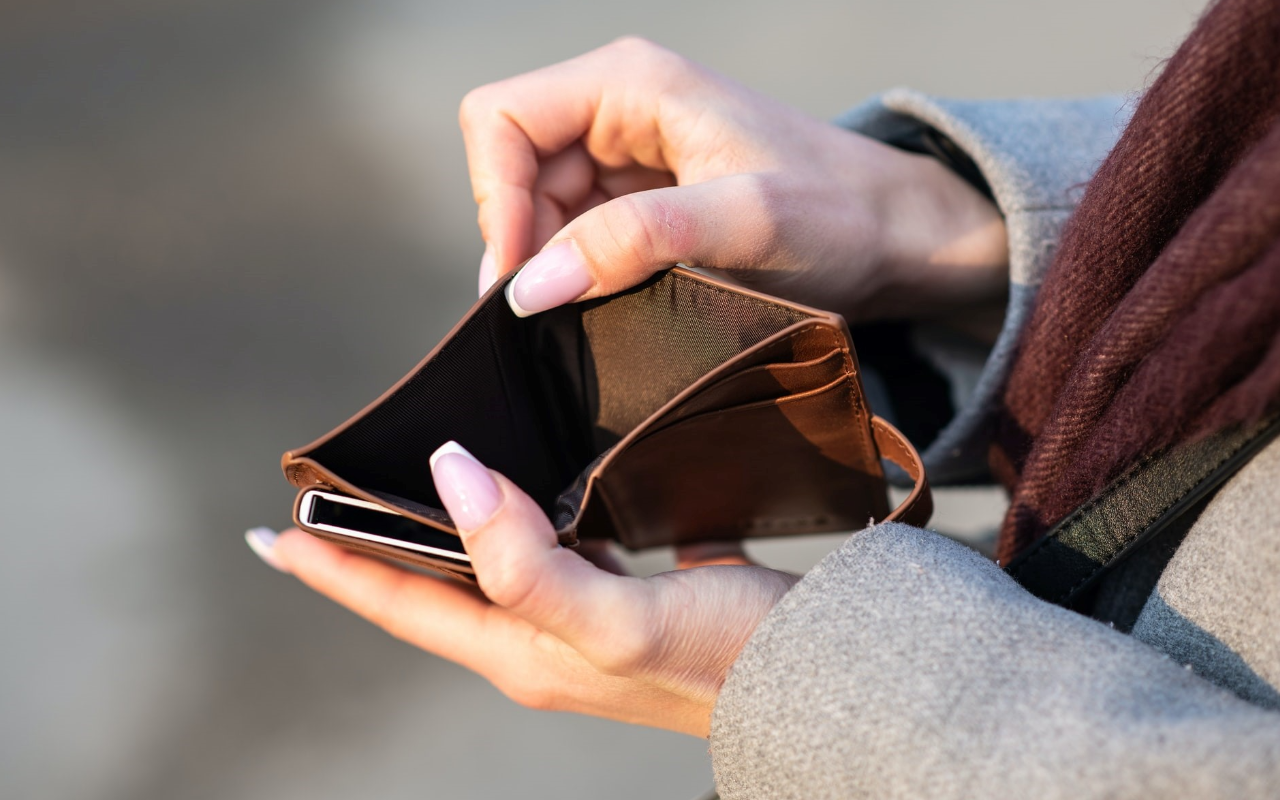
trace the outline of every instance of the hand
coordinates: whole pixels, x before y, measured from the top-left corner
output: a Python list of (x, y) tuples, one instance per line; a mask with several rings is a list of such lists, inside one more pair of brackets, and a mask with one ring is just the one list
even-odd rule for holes
[(707, 736), (712, 707), (729, 668), (759, 622), (797, 577), (749, 564), (737, 544), (693, 546), (678, 551), (679, 570), (641, 579), (613, 573), (604, 551), (583, 546), (576, 550), (559, 546), (552, 525), (534, 501), (504, 477), (488, 470), (463, 449), (450, 443), (431, 457), (434, 481), (448, 511), (460, 528), (481, 589), (412, 572), (323, 542), (295, 529), (283, 533), (272, 544), (260, 528), (249, 533), (250, 544), (270, 563), (406, 641), (476, 671), (517, 702), (533, 708), (571, 711)]
[(1007, 281), (1007, 245), (1002, 217), (989, 201), (933, 158), (913, 155), (814, 119), (754, 93), (649, 42), (630, 37), (557, 65), (476, 89), (463, 100), (460, 116), (486, 250), (481, 269), (481, 290), (534, 254), (508, 293), (516, 313), (535, 313), (563, 303), (618, 292), (677, 262), (716, 269), (765, 291), (839, 312), (853, 319), (942, 313), (1001, 297)]

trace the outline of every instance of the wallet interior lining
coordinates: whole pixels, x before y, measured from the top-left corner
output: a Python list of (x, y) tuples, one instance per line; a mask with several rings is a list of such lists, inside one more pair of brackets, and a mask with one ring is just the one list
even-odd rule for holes
[(434, 509), (441, 506), (430, 475), (428, 456), (445, 441), (456, 439), (488, 466), (508, 476), (550, 513), (559, 497), (596, 458), (700, 377), (809, 315), (804, 311), (724, 289), (696, 278), (669, 271), (623, 294), (560, 308), (522, 319), (511, 313), (500, 291), (494, 292), (451, 339), (396, 390), (355, 422), (307, 454), (327, 469), (368, 491), (401, 497)]

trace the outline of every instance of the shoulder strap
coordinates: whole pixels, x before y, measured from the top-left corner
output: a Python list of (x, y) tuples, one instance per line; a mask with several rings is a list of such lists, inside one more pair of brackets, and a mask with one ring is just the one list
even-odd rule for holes
[(917, 451), (907, 438), (892, 425), (880, 417), (872, 416), (871, 423), (875, 443), (880, 455), (904, 470), (914, 482), (913, 490), (905, 500), (882, 521), (897, 521), (921, 527), (927, 523), (933, 512), (931, 491), (922, 461)]
[(1053, 603), (1068, 606), (1115, 565), (1165, 532), (1185, 513), (1218, 488), (1280, 433), (1280, 414), (1251, 425), (1243, 426), (1193, 442), (1181, 444), (1138, 463), (1104, 490), (1060, 522), (1045, 536), (1007, 566), (1006, 571), (1031, 593)]

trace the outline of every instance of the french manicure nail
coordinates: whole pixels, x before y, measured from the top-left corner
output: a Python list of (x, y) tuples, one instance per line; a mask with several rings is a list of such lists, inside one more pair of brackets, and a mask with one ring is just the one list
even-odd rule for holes
[(478, 281), (479, 295), (483, 296), (496, 280), (497, 276), (496, 259), (494, 255), (492, 245), (487, 244), (480, 264)]
[(256, 527), (245, 531), (245, 539), (250, 548), (261, 560), (274, 569), (283, 573), (289, 573), (288, 569), (279, 559), (273, 549), (279, 533), (268, 527)]
[(578, 298), (591, 287), (593, 280), (585, 261), (572, 241), (566, 240), (544, 250), (526, 263), (513, 280), (508, 283), (505, 290), (508, 303), (517, 316), (526, 317), (570, 302)]
[(430, 457), (430, 466), (436, 488), (446, 509), (460, 530), (471, 531), (483, 526), (497, 510), (502, 500), (502, 493), (487, 468), (457, 442), (451, 441), (438, 448)]

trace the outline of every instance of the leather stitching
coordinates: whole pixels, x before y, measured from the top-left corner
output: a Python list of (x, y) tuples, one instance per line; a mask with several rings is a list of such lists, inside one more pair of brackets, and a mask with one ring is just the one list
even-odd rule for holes
[[(902, 439), (901, 434), (878, 417), (872, 417), (872, 425), (875, 430), (884, 435), (884, 455), (907, 472), (916, 484), (911, 494), (897, 510), (886, 519), (910, 520), (925, 499), (925, 490), (922, 486), (926, 478), (922, 463), (917, 453)], [(877, 447), (881, 444), (880, 437), (877, 437)]]

